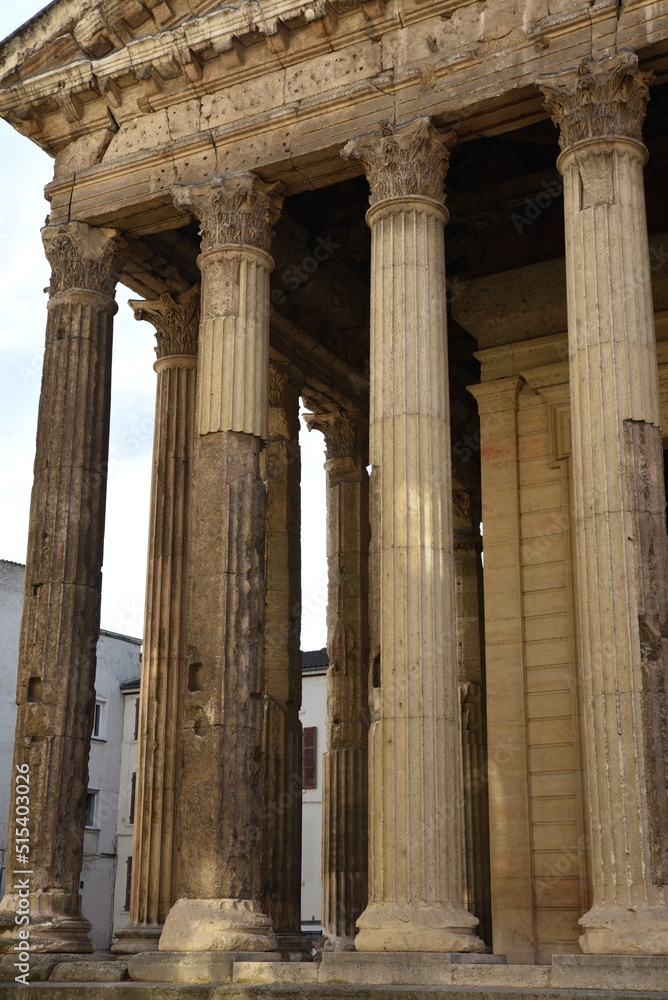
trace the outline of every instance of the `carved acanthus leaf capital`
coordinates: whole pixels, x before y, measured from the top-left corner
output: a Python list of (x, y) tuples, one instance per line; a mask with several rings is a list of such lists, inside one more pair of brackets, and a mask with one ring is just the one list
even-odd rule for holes
[(271, 244), (272, 226), (279, 217), (283, 200), (280, 196), (281, 184), (266, 184), (252, 173), (241, 173), (214, 178), (202, 184), (192, 185), (174, 185), (171, 190), (174, 203), (189, 210), (199, 219), (202, 251), (212, 250), (225, 246), (246, 246), (255, 247), (268, 252)]
[(187, 291), (176, 296), (166, 291), (156, 300), (128, 300), (137, 320), (147, 320), (155, 327), (157, 345), (155, 350), (158, 359), (170, 355), (197, 355), (199, 319), (199, 285), (195, 285)]
[(50, 294), (76, 289), (100, 293), (113, 298), (115, 293), (115, 287), (127, 253), (127, 243), (121, 238), (118, 230), (92, 227), (82, 222), (71, 222), (64, 224), (46, 226), (42, 231), (44, 250), (51, 267)]
[(642, 141), (642, 126), (646, 111), (651, 75), (639, 72), (637, 55), (628, 50), (623, 50), (609, 57), (596, 61), (584, 58), (576, 68), (559, 74), (539, 76), (537, 83), (545, 96), (544, 106), (560, 130), (559, 144), (563, 150), (585, 139), (612, 137), (626, 137)]
[(357, 412), (332, 411), (334, 412), (304, 414), (304, 418), (309, 430), (316, 429), (323, 433), (326, 445), (326, 457), (328, 462), (335, 459), (350, 458), (361, 464), (364, 447), (364, 429), (366, 422)]
[(270, 359), (269, 372), (268, 398), (270, 407), (285, 408), (287, 401), (286, 392), (289, 388), (294, 392), (300, 393), (305, 383), (305, 376), (301, 369), (294, 365), (286, 362)]
[(420, 117), (397, 127), (386, 121), (380, 122), (380, 133), (361, 136), (348, 142), (342, 151), (344, 158), (359, 159), (364, 165), (371, 190), (370, 205), (376, 204), (390, 198), (413, 196), (421, 196), (444, 202), (444, 182), (449, 163), (450, 149), (457, 139), (456, 132), (439, 133), (428, 117)]

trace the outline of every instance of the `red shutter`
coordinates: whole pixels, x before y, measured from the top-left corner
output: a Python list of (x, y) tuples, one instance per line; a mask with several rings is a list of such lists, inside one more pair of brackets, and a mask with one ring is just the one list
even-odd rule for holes
[(133, 772), (131, 780), (131, 792), (130, 807), (129, 818), (128, 823), (133, 824), (134, 823), (135, 805), (136, 783), (136, 772)]
[(129, 856), (127, 860), (126, 880), (125, 899), (124, 910), (129, 911), (130, 909), (131, 890), (132, 872), (132, 856)]
[(316, 755), (317, 733), (317, 727), (305, 727), (303, 731), (303, 789), (315, 789), (317, 786), (317, 759)]

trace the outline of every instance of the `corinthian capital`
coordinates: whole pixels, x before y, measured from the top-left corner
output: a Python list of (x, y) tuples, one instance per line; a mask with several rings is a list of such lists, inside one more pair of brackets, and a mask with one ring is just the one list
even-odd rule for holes
[(252, 173), (238, 173), (214, 178), (202, 184), (173, 186), (171, 190), (174, 203), (188, 209), (199, 219), (203, 251), (215, 249), (225, 246), (251, 246), (269, 252), (272, 235), (272, 226), (280, 214), (282, 199), (279, 195), (282, 185), (265, 183)]
[(176, 296), (166, 291), (156, 300), (128, 300), (136, 320), (148, 320), (156, 329), (156, 355), (158, 359), (168, 355), (197, 355), (199, 317), (199, 285), (195, 285), (187, 291)]
[(565, 149), (585, 139), (611, 137), (626, 137), (641, 141), (643, 124), (649, 93), (648, 83), (652, 76), (639, 71), (637, 55), (628, 50), (623, 50), (609, 57), (596, 61), (584, 58), (576, 68), (558, 74), (538, 76), (537, 83), (545, 96), (544, 106), (560, 130), (560, 147)]
[(449, 162), (450, 149), (458, 137), (454, 131), (444, 134), (438, 132), (428, 117), (421, 117), (396, 127), (386, 121), (380, 122), (380, 133), (361, 136), (348, 142), (341, 152), (344, 157), (358, 159), (363, 163), (371, 190), (370, 201), (372, 205), (390, 198), (419, 195), (443, 202), (444, 198), (443, 186)]
[(269, 406), (273, 408), (284, 408), (288, 403), (288, 389), (293, 394), (301, 392), (305, 382), (305, 376), (301, 369), (290, 363), (277, 360), (271, 358), (269, 366), (269, 377), (268, 390)]
[(366, 420), (357, 412), (332, 411), (334, 412), (304, 414), (304, 419), (310, 431), (315, 428), (323, 433), (326, 445), (326, 458), (328, 463), (340, 459), (352, 459), (355, 464), (362, 464), (362, 452), (366, 450)]
[(97, 292), (113, 298), (117, 281), (127, 250), (127, 245), (116, 229), (94, 228), (82, 222), (71, 222), (66, 224), (47, 226), (42, 230), (44, 250), (51, 267), (50, 293), (76, 289)]

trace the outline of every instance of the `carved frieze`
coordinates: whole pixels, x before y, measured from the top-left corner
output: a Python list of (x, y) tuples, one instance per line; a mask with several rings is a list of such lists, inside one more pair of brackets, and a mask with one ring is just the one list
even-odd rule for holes
[(130, 300), (129, 303), (137, 320), (147, 320), (156, 328), (156, 354), (157, 358), (169, 355), (197, 355), (199, 319), (199, 285), (195, 285), (187, 291), (177, 296), (165, 291), (157, 300)]
[(642, 141), (642, 126), (646, 111), (651, 75), (639, 72), (637, 55), (628, 50), (624, 50), (600, 60), (583, 59), (576, 68), (557, 74), (540, 76), (537, 82), (545, 97), (545, 107), (560, 130), (560, 147), (565, 149), (585, 139), (609, 137), (626, 137)]
[(269, 252), (272, 235), (272, 226), (279, 217), (282, 201), (280, 196), (281, 184), (265, 184), (254, 174), (246, 172), (213, 178), (206, 183), (194, 185), (174, 185), (171, 190), (174, 203), (191, 211), (200, 221), (201, 248), (203, 252), (225, 246), (251, 246)]
[(51, 267), (50, 294), (68, 290), (83, 290), (97, 292), (113, 298), (117, 281), (125, 256), (127, 245), (116, 229), (95, 228), (81, 222), (63, 224), (45, 227), (42, 231), (44, 250)]
[(387, 121), (380, 122), (380, 133), (360, 136), (348, 142), (341, 154), (347, 158), (359, 159), (364, 165), (371, 190), (370, 199), (371, 206), (390, 198), (413, 196), (423, 196), (442, 202), (444, 198), (443, 186), (449, 162), (450, 149), (457, 139), (456, 132), (439, 133), (429, 117), (420, 117), (396, 127)]

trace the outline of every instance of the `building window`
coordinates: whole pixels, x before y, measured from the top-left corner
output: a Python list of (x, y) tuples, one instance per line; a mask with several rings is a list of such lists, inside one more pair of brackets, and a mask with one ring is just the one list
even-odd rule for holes
[(303, 781), (302, 785), (303, 789), (315, 789), (317, 786), (317, 760), (316, 756), (317, 736), (317, 727), (305, 727), (303, 730)]
[(131, 825), (134, 823), (135, 807), (136, 783), (136, 772), (133, 772), (131, 779), (131, 787), (130, 804), (129, 817), (128, 821)]
[(97, 829), (97, 809), (98, 791), (88, 789), (86, 797), (86, 806), (85, 827), (88, 829)]
[(134, 730), (134, 734), (133, 739), (136, 740), (138, 739), (139, 722), (139, 698), (135, 698), (135, 713)]
[(94, 739), (104, 740), (106, 737), (106, 702), (102, 700), (96, 700), (94, 710), (92, 737)]
[(128, 856), (126, 864), (126, 883), (125, 892), (124, 911), (130, 911), (131, 892), (132, 872), (132, 856)]

